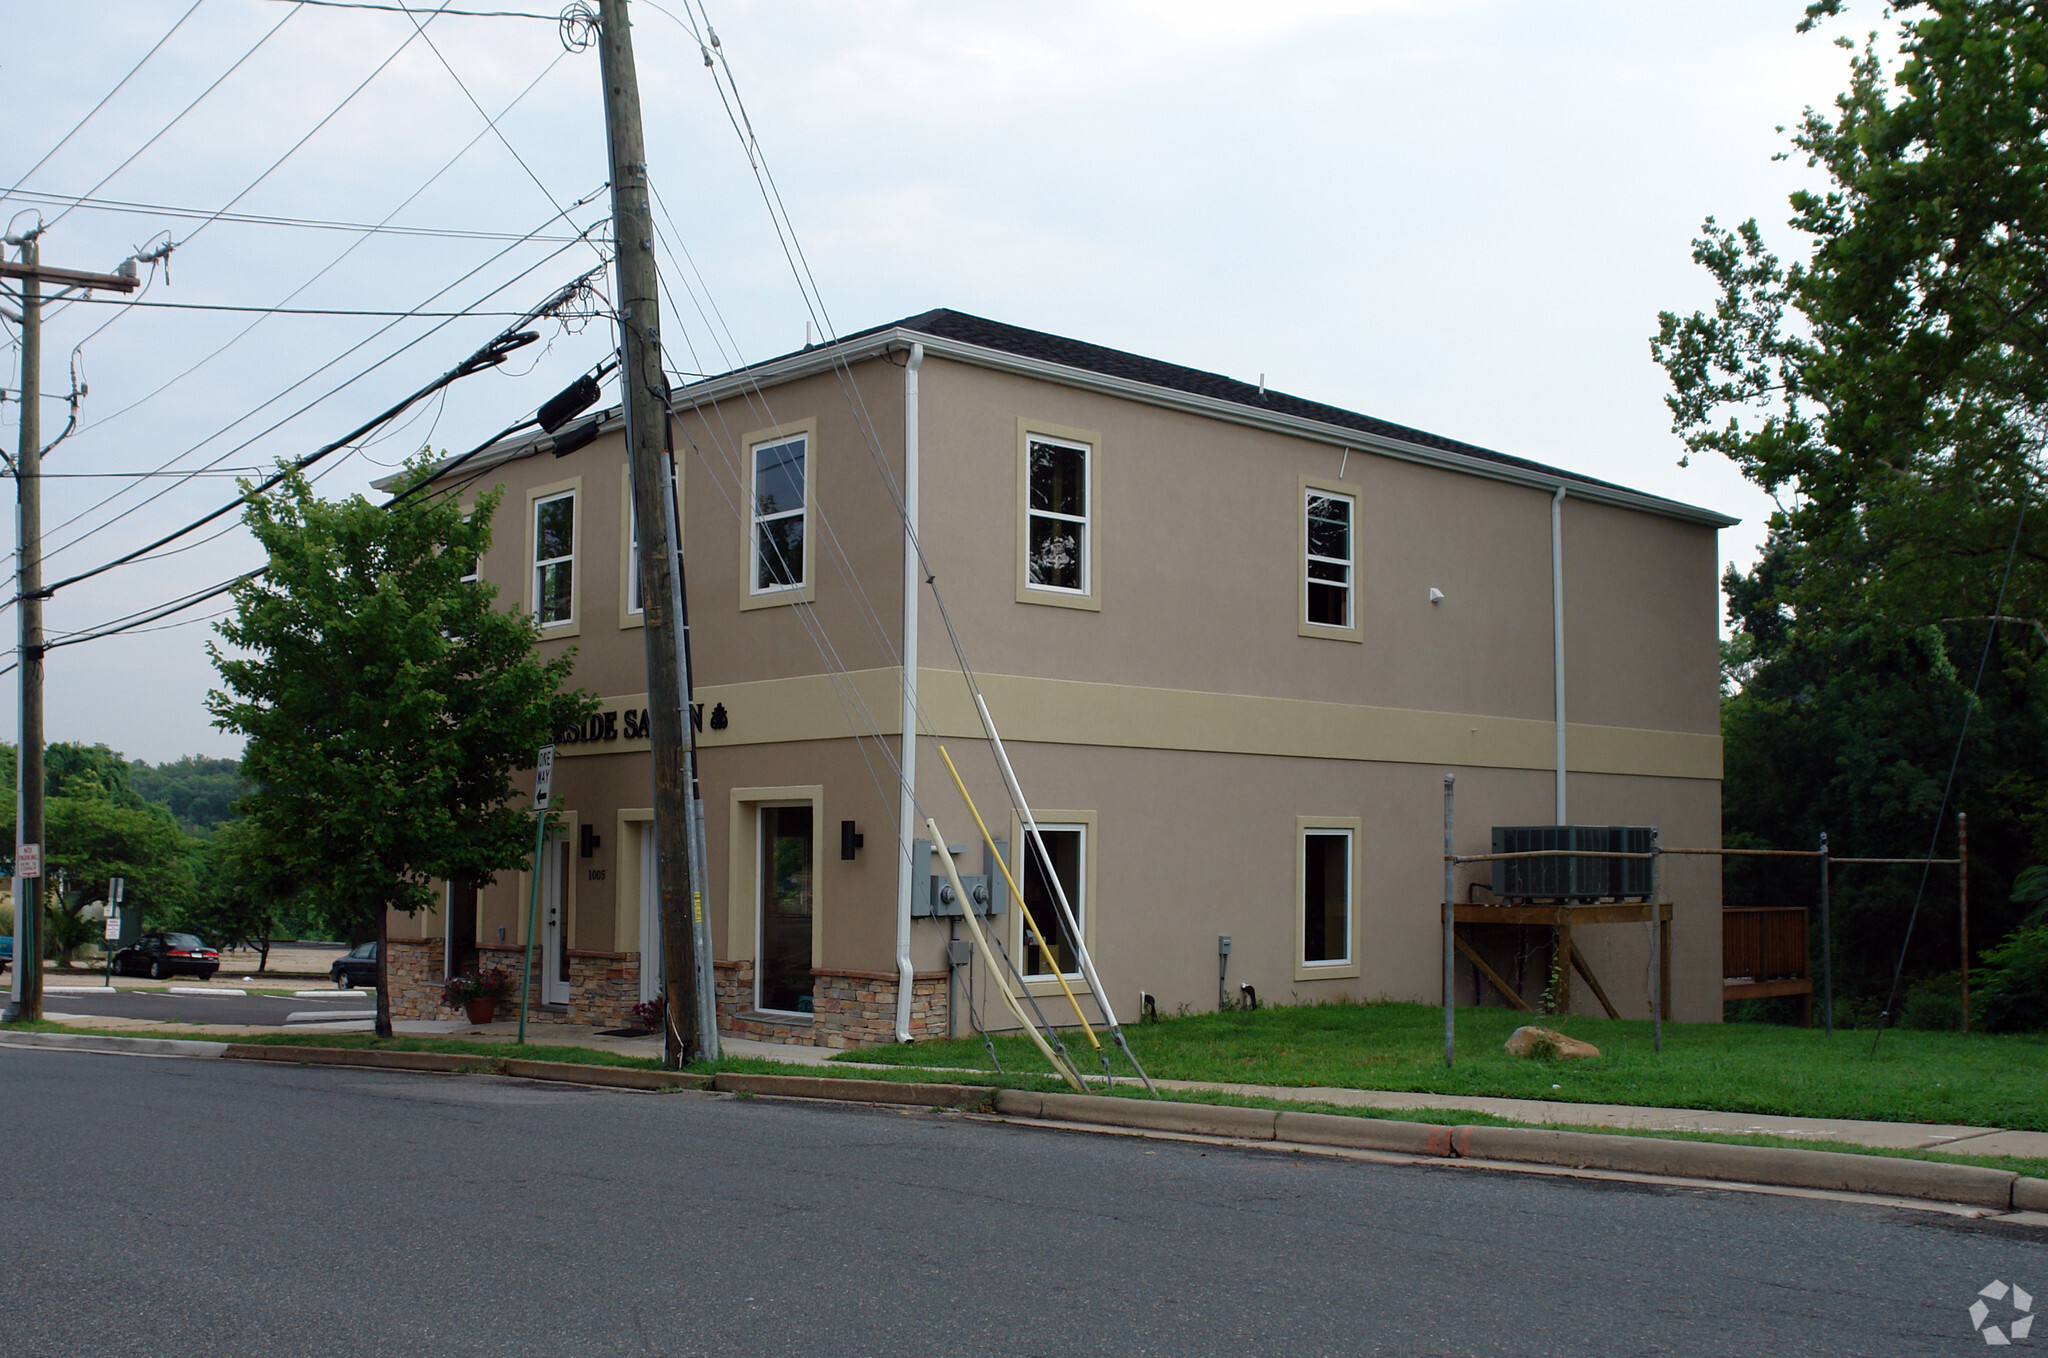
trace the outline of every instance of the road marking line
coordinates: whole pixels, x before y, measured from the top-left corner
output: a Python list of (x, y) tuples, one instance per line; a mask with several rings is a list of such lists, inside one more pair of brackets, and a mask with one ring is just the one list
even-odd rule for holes
[(193, 996), (245, 996), (249, 993), (245, 989), (225, 988), (178, 987), (174, 986), (167, 989), (170, 994)]

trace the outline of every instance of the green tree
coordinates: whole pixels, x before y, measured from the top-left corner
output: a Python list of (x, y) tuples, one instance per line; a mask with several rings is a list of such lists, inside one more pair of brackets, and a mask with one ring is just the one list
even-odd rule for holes
[(241, 776), (238, 760), (189, 755), (154, 767), (142, 760), (132, 761), (129, 767), (130, 786), (145, 799), (168, 808), (189, 833), (206, 833), (233, 817), (232, 803), (249, 790)]
[(302, 890), (290, 847), (269, 841), (257, 821), (239, 816), (220, 825), (204, 845), (195, 902), (183, 917), (186, 927), (215, 942), (223, 950), (252, 946), (260, 951), (258, 971), (265, 971), (271, 942), (296, 913)]
[[(530, 616), (494, 609), (495, 588), (462, 578), (488, 545), (497, 494), (481, 495), (467, 517), (451, 497), (413, 495), (380, 507), (359, 496), (338, 503), (319, 500), (303, 477), (293, 475), (273, 495), (251, 499), (243, 518), (268, 554), (267, 572), (236, 589), (236, 613), (218, 632), (240, 655), (209, 646), (224, 685), (208, 697), (217, 725), (248, 737), (241, 771), (255, 788), (239, 805), (264, 839), (337, 922), (374, 924), (380, 944), (376, 1032), (389, 1037), (387, 909), (412, 913), (431, 905), (433, 879), (489, 880), (526, 860), (533, 824), (510, 779), (554, 733), (597, 710), (593, 696), (562, 691), (573, 668), (573, 652), (543, 664), (533, 655), (538, 633)], [(425, 477), (430, 461), (424, 453), (407, 466), (406, 486)]]
[[(1825, 827), (1838, 854), (1916, 855), (1927, 847), (1955, 759), (1954, 798), (1971, 815), (1973, 912), (1987, 941), (2021, 913), (2003, 898), (2020, 867), (2048, 856), (2048, 703), (2040, 662), (2048, 652), (2041, 602), (2048, 585), (2048, 513), (2036, 506), (2044, 464), (2048, 320), (2048, 32), (2038, 6), (2015, 0), (1905, 0), (1885, 11), (1900, 16), (1897, 61), (1881, 59), (1875, 34), (1854, 55), (1849, 86), (1830, 111), (1807, 110), (1791, 141), (1825, 182), (1790, 199), (1804, 258), (1783, 264), (1753, 219), (1729, 231), (1709, 219), (1693, 251), (1720, 293), (1711, 311), (1662, 315), (1652, 351), (1670, 378), (1674, 426), (1692, 454), (1724, 454), (1778, 500), (1765, 553), (1755, 567), (1725, 579), (1735, 635), (1726, 649), (1724, 829), (1729, 841), (1804, 847)], [(1884, 993), (1919, 882), (1911, 871), (1863, 868), (1837, 875), (1839, 981), (1851, 993)], [(1910, 971), (1947, 971), (1957, 956), (1952, 872), (1932, 876)], [(1811, 902), (1813, 888), (1777, 865), (1730, 863), (1729, 900)], [(1842, 10), (1841, 0), (1809, 5), (1802, 32)], [(1943, 852), (1953, 852), (1953, 823), (1943, 824)]]

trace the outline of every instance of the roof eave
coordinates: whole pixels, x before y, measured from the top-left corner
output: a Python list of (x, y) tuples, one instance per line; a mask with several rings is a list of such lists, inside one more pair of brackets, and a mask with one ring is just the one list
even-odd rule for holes
[(1568, 473), (1504, 464), (1308, 418), (1258, 410), (1240, 404), (893, 326), (846, 341), (820, 345), (676, 389), (676, 405), (710, 403), (921, 343), (928, 357), (940, 357), (1306, 439), (1551, 492), (1562, 484), (1569, 496), (1719, 528), (1733, 527), (1741, 520), (1719, 512), (1654, 495), (1577, 479)]

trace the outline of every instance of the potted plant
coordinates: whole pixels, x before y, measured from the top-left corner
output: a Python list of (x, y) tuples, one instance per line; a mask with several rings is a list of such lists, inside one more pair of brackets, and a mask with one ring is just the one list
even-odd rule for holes
[(443, 1002), (447, 1007), (462, 1009), (471, 1023), (480, 1025), (493, 1021), (498, 1002), (510, 995), (513, 985), (509, 976), (499, 967), (480, 973), (473, 971), (449, 977), (445, 982), (442, 991)]

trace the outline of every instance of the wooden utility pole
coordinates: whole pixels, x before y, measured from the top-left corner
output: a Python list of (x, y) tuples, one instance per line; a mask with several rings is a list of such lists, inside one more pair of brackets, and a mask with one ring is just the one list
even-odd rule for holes
[[(15, 472), (18, 495), (18, 683), (20, 718), (17, 772), (17, 841), (15, 846), (13, 987), (4, 1017), (12, 1022), (42, 1018), (41, 924), (43, 900), (41, 864), (44, 837), (43, 592), (41, 579), (40, 420), (42, 282), (49, 281), (70, 287), (133, 291), (139, 285), (136, 277), (41, 268), (37, 231), (11, 241), (21, 247), (17, 264), (0, 260), (0, 276), (20, 280), (22, 345), (19, 443)], [(32, 864), (37, 875), (19, 875)]]
[(599, 0), (601, 69), (610, 159), (621, 360), (620, 375), (641, 575), (664, 973), (665, 1062), (672, 1067), (716, 1053), (715, 1013), (709, 1013), (710, 964), (700, 837), (692, 833), (697, 790), (689, 716), (690, 681), (686, 651), (686, 616), (674, 546), (674, 498), (667, 464), (668, 388), (661, 361), (657, 272), (652, 247), (653, 228), (637, 78), (625, 0)]

